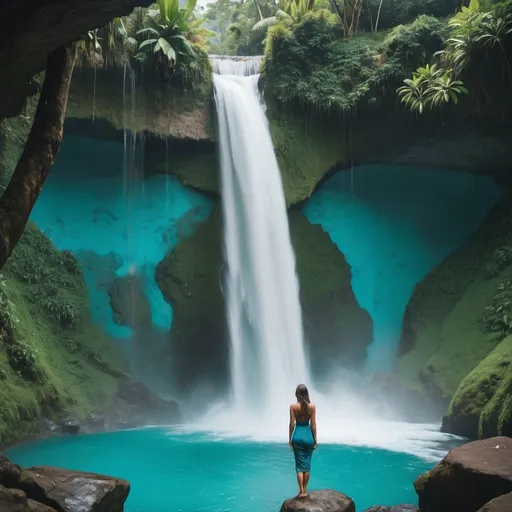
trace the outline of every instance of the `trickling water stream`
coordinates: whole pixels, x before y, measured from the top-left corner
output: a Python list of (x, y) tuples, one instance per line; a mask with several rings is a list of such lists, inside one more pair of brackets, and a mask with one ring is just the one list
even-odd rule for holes
[(259, 59), (234, 60), (214, 58), (214, 86), (219, 128), (224, 224), (224, 246), (226, 262), (224, 289), (231, 345), (231, 381), (235, 408), (239, 413), (248, 408), (271, 414), (281, 410), (289, 402), (296, 385), (309, 379), (304, 347), (298, 282), (295, 270), (295, 259), (290, 239), (285, 199), (280, 174), (257, 85)]

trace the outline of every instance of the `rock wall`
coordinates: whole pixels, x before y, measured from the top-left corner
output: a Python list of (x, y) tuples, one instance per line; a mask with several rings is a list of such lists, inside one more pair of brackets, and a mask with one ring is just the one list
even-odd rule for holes
[[(453, 397), (464, 378), (494, 350), (506, 335), (506, 329), (489, 317), (501, 286), (512, 277), (511, 260), (506, 257), (510, 241), (509, 224), (512, 218), (512, 197), (509, 193), (492, 210), (481, 227), (462, 247), (434, 269), (416, 287), (405, 313), (401, 346), (401, 356), (397, 363), (396, 374), (404, 382), (439, 401), (447, 403)], [(471, 393), (475, 401), (471, 406), (475, 408), (471, 416), (480, 416), (483, 404), (478, 395), (479, 386), (486, 386), (490, 366), (494, 365), (499, 352), (468, 378), (459, 392), (456, 402), (465, 401)], [(451, 414), (461, 408), (453, 403)], [(504, 318), (510, 313), (505, 305)], [(474, 422), (471, 431), (475, 433)]]
[(117, 130), (125, 129), (135, 132), (148, 132), (163, 138), (169, 137), (184, 140), (210, 140), (213, 136), (213, 126), (210, 106), (211, 86), (206, 85), (204, 90), (193, 96), (185, 93), (180, 94), (160, 82), (153, 81), (147, 76), (138, 76), (131, 71), (116, 67), (111, 68), (105, 67), (96, 70), (85, 68), (75, 68), (72, 80), (66, 118), (83, 119), (105, 119)]
[[(184, 240), (162, 260), (157, 269), (157, 280), (165, 297), (173, 306), (174, 318), (170, 336), (173, 349), (174, 374), (181, 386), (196, 385), (200, 382), (227, 384), (228, 342), (221, 285), (221, 225), (220, 212), (217, 205), (209, 218), (191, 237)], [(350, 269), (343, 256), (320, 227), (312, 225), (299, 211), (292, 211), (289, 216), (291, 236), (296, 255), (301, 301), (304, 311), (305, 330), (313, 365), (324, 370), (334, 363), (344, 363), (353, 367), (361, 364), (364, 358), (365, 350), (372, 337), (372, 324), (368, 313), (359, 307), (352, 291)]]

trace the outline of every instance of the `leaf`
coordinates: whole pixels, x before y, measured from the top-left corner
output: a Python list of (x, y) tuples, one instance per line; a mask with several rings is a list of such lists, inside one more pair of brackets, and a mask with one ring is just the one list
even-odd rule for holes
[(158, 36), (160, 35), (159, 31), (153, 28), (149, 27), (147, 27), (136, 32), (137, 35), (145, 33), (150, 33), (155, 35)]
[(277, 17), (273, 16), (271, 17), (265, 18), (256, 23), (252, 28), (252, 31), (264, 31), (268, 30), (269, 27), (274, 25), (278, 22)]
[(151, 44), (155, 44), (157, 41), (157, 39), (147, 39), (140, 44), (138, 49), (140, 50), (145, 47)]

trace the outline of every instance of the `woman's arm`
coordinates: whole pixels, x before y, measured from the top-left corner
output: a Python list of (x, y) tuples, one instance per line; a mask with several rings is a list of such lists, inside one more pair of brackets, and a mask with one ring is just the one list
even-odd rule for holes
[(292, 438), (295, 424), (295, 414), (294, 409), (292, 404), (290, 407), (290, 412), (289, 431), (289, 445), (292, 450), (293, 450), (292, 442)]
[(316, 415), (316, 407), (313, 403), (311, 406), (311, 414), (310, 423), (314, 441), (314, 449), (316, 448), (318, 444), (317, 440), (317, 436)]

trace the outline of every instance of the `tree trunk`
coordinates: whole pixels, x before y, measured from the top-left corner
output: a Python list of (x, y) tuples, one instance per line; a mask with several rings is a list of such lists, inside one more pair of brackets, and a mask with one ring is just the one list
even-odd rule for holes
[(0, 269), (4, 266), (20, 238), (59, 149), (63, 134), (63, 128), (70, 82), (76, 55), (76, 43), (66, 47), (61, 47), (48, 54), (45, 78), (33, 123), (23, 151), (10, 181), (0, 201)]

